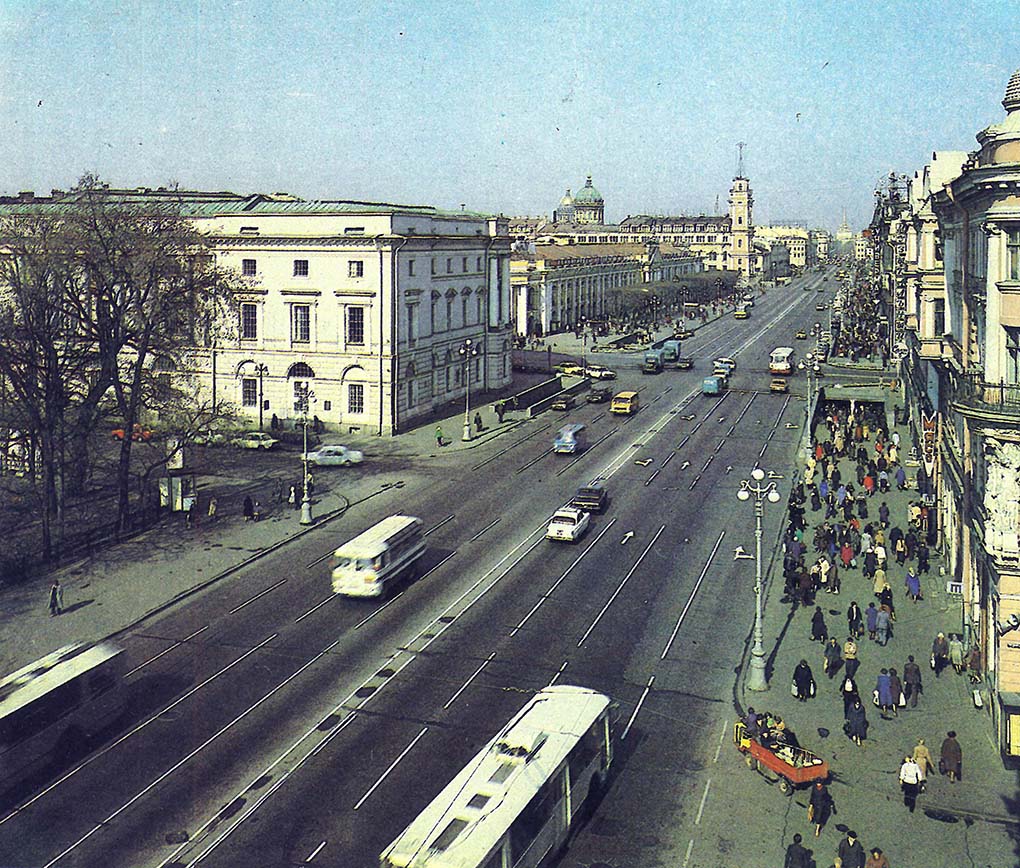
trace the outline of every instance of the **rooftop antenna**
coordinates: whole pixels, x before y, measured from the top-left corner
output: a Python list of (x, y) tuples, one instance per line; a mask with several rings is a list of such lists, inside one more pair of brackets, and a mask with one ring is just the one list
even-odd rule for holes
[(738, 152), (738, 158), (737, 177), (742, 178), (744, 177), (744, 164), (743, 151), (746, 146), (746, 142), (737, 142)]

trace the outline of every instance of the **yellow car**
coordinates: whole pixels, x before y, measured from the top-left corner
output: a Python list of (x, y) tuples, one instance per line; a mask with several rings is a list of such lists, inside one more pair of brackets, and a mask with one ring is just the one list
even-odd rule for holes
[(733, 314), (734, 318), (740, 320), (749, 318), (749, 314), (746, 310), (742, 308), (738, 308)]
[(796, 331), (795, 338), (799, 340), (803, 340), (807, 339), (807, 332), (803, 329)]
[(784, 393), (788, 392), (788, 381), (784, 378), (772, 378), (769, 389), (773, 392)]

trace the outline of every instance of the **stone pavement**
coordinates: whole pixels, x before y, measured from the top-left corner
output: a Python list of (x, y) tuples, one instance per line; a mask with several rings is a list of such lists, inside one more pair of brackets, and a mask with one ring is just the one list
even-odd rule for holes
[[(932, 642), (938, 632), (962, 634), (960, 596), (947, 593), (943, 562), (931, 548), (931, 572), (921, 576), (923, 600), (914, 604), (905, 594), (906, 567), (897, 565), (890, 548), (886, 577), (893, 592), (896, 618), (891, 639), (884, 648), (864, 635), (859, 641), (860, 668), (856, 678), (870, 727), (863, 749), (849, 740), (843, 732), (842, 669), (830, 680), (823, 671), (822, 643), (811, 641), (812, 606), (799, 606), (783, 599), (782, 552), (777, 551), (767, 592), (764, 628), (766, 652), (769, 657), (771, 690), (757, 694), (737, 685), (741, 713), (749, 706), (777, 713), (786, 720), (804, 746), (826, 758), (834, 774), (830, 790), (839, 813), (816, 840), (806, 819), (806, 791), (795, 792), (794, 822), (784, 831), (783, 850), (798, 830), (815, 850), (818, 866), (828, 866), (846, 827), (857, 830), (866, 848), (881, 846), (893, 866), (979, 865), (1004, 866), (1017, 864), (1018, 773), (1005, 770), (995, 743), (987, 693), (983, 692), (984, 709), (975, 708), (968, 675), (957, 675), (950, 665), (937, 679), (929, 664)], [(933, 772), (913, 814), (905, 808), (897, 777), (901, 761), (923, 737), (937, 764), (940, 746), (948, 730), (955, 730), (963, 752), (963, 778), (955, 784)], [(894, 667), (901, 677), (909, 653), (922, 668), (923, 692), (917, 708), (900, 708), (897, 716), (884, 720), (871, 697), (880, 668)], [(862, 556), (856, 569), (840, 569), (841, 593), (819, 593), (814, 603), (822, 608), (829, 633), (843, 643), (847, 637), (846, 607), (855, 599), (863, 611), (874, 598), (872, 581), (862, 576)], [(906, 530), (908, 503), (920, 499), (913, 485), (916, 469), (908, 464), (908, 490), (877, 493), (868, 501), (869, 521), (878, 526), (878, 507), (884, 500), (890, 508), (890, 525)], [(810, 664), (817, 686), (816, 696), (802, 703), (791, 695), (792, 672), (802, 658)], [(812, 542), (815, 529), (823, 522), (824, 509), (813, 513), (809, 500), (805, 503), (807, 566), (817, 559)], [(838, 464), (844, 480), (856, 483), (854, 464), (846, 457)], [(909, 444), (909, 430), (898, 425), (902, 444)], [(829, 436), (824, 424), (817, 425), (818, 437)], [(977, 821), (976, 835), (967, 831)]]

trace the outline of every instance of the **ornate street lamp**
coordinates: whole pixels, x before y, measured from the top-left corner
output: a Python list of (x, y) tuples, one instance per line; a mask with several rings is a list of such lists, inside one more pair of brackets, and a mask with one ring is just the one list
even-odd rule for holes
[(310, 406), (315, 400), (315, 395), (307, 383), (295, 384), (296, 399), (294, 408), (302, 413), (303, 441), (303, 452), (302, 456), (303, 470), (303, 490), (301, 508), (300, 524), (309, 525), (313, 523), (309, 486), (308, 453), (308, 440), (307, 436)]
[(470, 413), (470, 369), (471, 361), (478, 356), (478, 346), (468, 337), (459, 348), (458, 352), (464, 363), (465, 393), (465, 411), (462, 438), (465, 442), (472, 440)]
[(755, 467), (751, 472), (752, 480), (742, 480), (736, 497), (742, 501), (754, 498), (755, 512), (755, 540), (756, 544), (755, 561), (755, 617), (753, 643), (746, 686), (749, 690), (764, 691), (769, 688), (766, 673), (766, 664), (762, 633), (763, 628), (762, 593), (762, 554), (761, 550), (763, 507), (764, 502), (777, 503), (781, 498), (774, 481), (762, 486), (766, 473), (761, 467)]

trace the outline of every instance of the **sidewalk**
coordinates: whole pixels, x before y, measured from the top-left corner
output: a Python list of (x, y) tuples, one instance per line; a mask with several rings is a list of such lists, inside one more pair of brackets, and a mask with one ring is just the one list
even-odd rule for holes
[[(21, 584), (0, 587), (0, 673), (11, 672), (72, 641), (93, 642), (112, 635), (230, 574), (247, 563), (289, 542), (307, 529), (299, 524), (300, 510), (289, 507), (283, 486), (266, 476), (249, 479), (198, 477), (198, 487), (204, 494), (215, 494), (218, 501), (218, 516), (211, 524), (205, 514), (198, 515), (197, 527), (185, 529), (183, 514), (171, 514), (152, 529), (93, 555)], [(428, 459), (467, 451), (519, 425), (508, 420), (500, 425), (490, 407), (480, 406), (486, 428), (469, 442), (462, 441), (463, 411), (388, 440), (362, 438), (356, 445), (365, 447), (369, 462), (373, 454), (399, 455), (402, 458)], [(313, 526), (342, 514), (350, 505), (398, 482), (400, 473), (367, 475), (356, 479), (341, 471), (315, 473), (316, 489), (313, 498)], [(239, 501), (245, 492), (262, 492), (263, 517), (259, 522), (244, 522)], [(50, 617), (46, 602), (54, 576), (63, 586), (64, 614)], [(441, 449), (436, 445), (435, 428), (441, 426), (449, 443)], [(278, 490), (284, 493), (281, 503), (276, 499)]]
[[(914, 604), (905, 594), (906, 565), (899, 567), (888, 543), (887, 580), (893, 592), (896, 619), (892, 637), (884, 648), (864, 635), (858, 642), (860, 665), (856, 679), (870, 726), (864, 748), (858, 747), (843, 733), (842, 667), (831, 680), (823, 671), (822, 644), (811, 641), (811, 618), (816, 604), (822, 608), (829, 634), (843, 644), (847, 637), (846, 607), (856, 600), (863, 611), (874, 598), (872, 581), (862, 576), (863, 556), (857, 555), (858, 569), (838, 569), (842, 587), (840, 594), (818, 593), (813, 605), (801, 606), (783, 599), (782, 551), (776, 553), (765, 606), (764, 631), (771, 689), (765, 694), (746, 691), (741, 673), (737, 693), (742, 713), (748, 706), (780, 714), (805, 746), (828, 760), (834, 776), (830, 791), (839, 812), (815, 842), (819, 866), (842, 835), (835, 827), (857, 829), (866, 847), (881, 846), (896, 868), (909, 864), (964, 864), (944, 855), (933, 861), (931, 845), (918, 843), (934, 832), (957, 843), (948, 828), (963, 830), (975, 818), (1017, 824), (1017, 773), (1005, 770), (994, 741), (987, 693), (983, 694), (984, 709), (975, 708), (971, 693), (975, 686), (948, 666), (937, 679), (928, 662), (936, 633), (962, 633), (960, 597), (947, 593), (942, 561), (930, 546), (930, 573), (920, 576), (923, 600)], [(919, 797), (917, 813), (911, 815), (904, 806), (897, 776), (903, 758), (912, 752), (918, 738), (924, 738), (937, 765), (941, 743), (950, 729), (956, 732), (963, 751), (963, 779), (953, 784), (935, 771), (928, 776), (927, 792)], [(893, 667), (901, 677), (909, 653), (922, 669), (923, 690), (917, 708), (898, 708), (898, 716), (885, 720), (871, 700), (879, 669)], [(884, 500), (890, 509), (890, 526), (907, 530), (907, 506), (920, 498), (913, 486), (899, 492), (894, 489), (867, 499), (869, 516), (860, 523), (879, 526), (878, 509)], [(803, 703), (791, 695), (792, 672), (802, 658), (810, 664), (817, 687), (816, 695)], [(823, 523), (824, 509), (812, 512), (810, 496), (805, 506), (805, 562), (808, 567), (818, 558), (813, 543), (815, 529)], [(858, 489), (854, 463), (846, 456), (838, 464), (843, 480)], [(787, 829), (783, 848), (796, 830), (810, 838), (807, 821)], [(910, 443), (906, 426), (897, 426), (903, 445)], [(917, 467), (906, 465), (909, 486), (913, 485)], [(829, 437), (823, 421), (817, 425), (817, 436)], [(795, 800), (806, 805), (807, 792), (797, 792)], [(909, 861), (907, 854), (929, 857), (929, 861)], [(874, 437), (865, 446), (873, 456)], [(1001, 852), (1003, 866), (1016, 858), (1007, 859)], [(932, 819), (950, 825), (938, 828)]]

